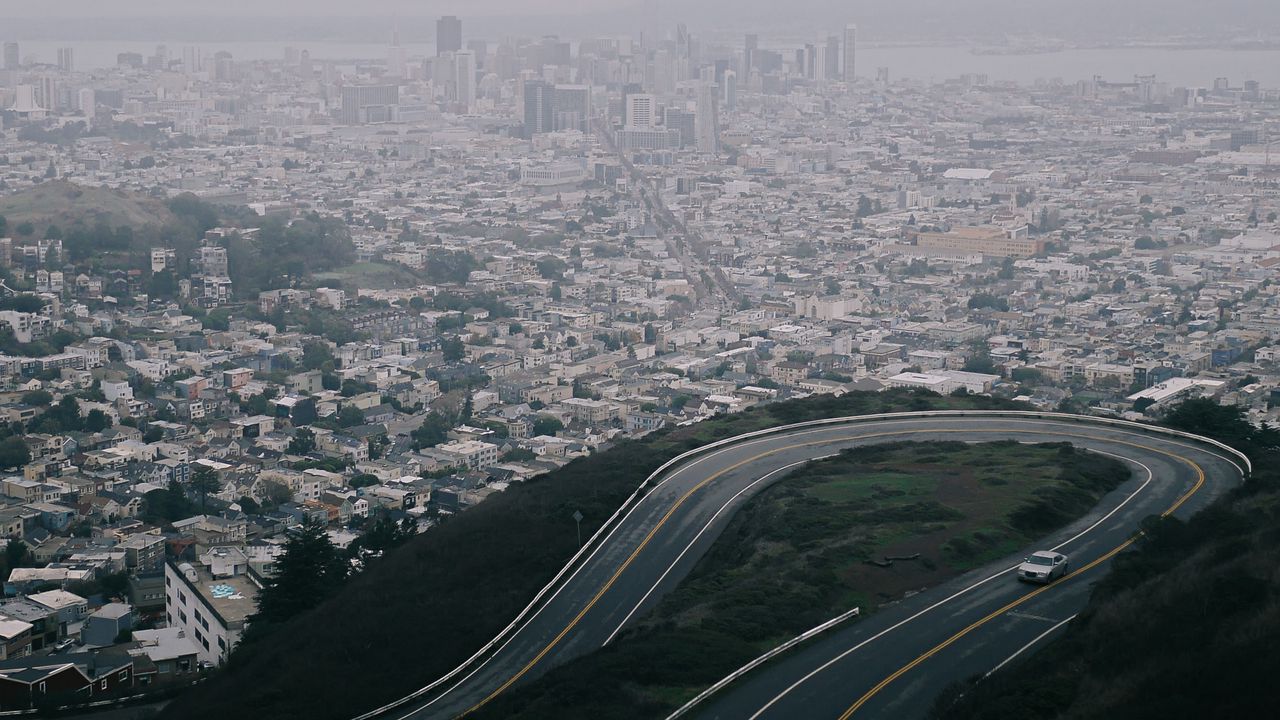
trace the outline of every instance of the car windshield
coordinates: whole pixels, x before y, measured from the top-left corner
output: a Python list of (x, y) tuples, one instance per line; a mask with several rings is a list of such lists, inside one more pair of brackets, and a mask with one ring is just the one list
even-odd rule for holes
[(1053, 564), (1052, 558), (1034, 555), (1028, 559), (1029, 564), (1048, 566)]

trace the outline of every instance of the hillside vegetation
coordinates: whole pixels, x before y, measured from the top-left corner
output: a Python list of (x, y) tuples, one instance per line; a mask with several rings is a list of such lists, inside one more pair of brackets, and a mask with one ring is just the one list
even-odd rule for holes
[(229, 717), (251, 717), (262, 720), (348, 718), (416, 689), (457, 665), (505, 626), (577, 549), (572, 513), (581, 511), (583, 537), (592, 534), (650, 473), (669, 458), (714, 439), (778, 424), (825, 417), (935, 408), (1024, 409), (1023, 405), (986, 397), (948, 397), (899, 390), (790, 401), (621, 444), (606, 452), (575, 461), (560, 470), (513, 487), (401, 546), (320, 606), (237, 647), (226, 670), (167, 707), (162, 717), (186, 720), (224, 720)]
[[(573, 661), (527, 685), (507, 692), (474, 715), (478, 718), (565, 719), (662, 718), (705, 688), (768, 649), (856, 606), (866, 614), (910, 591), (937, 584), (967, 569), (1012, 552), (1089, 510), (1106, 493), (1130, 477), (1129, 470), (1117, 460), (1077, 450), (1068, 444), (1027, 445), (1006, 441), (971, 445), (959, 442), (893, 443), (857, 448), (798, 469), (748, 502), (686, 579), (650, 613), (608, 647)], [(884, 558), (913, 558), (888, 565)]]
[(1280, 655), (1273, 646), (1280, 633), (1280, 440), (1275, 430), (1251, 428), (1237, 408), (1223, 408), (1206, 399), (1186, 402), (1166, 420), (1175, 427), (1228, 441), (1251, 455), (1255, 471), (1247, 483), (1189, 520), (1150, 518), (1134, 550), (1117, 557), (1085, 609), (1059, 637), (1019, 665), (981, 681), (954, 686), (938, 700), (932, 717), (950, 720), (1030, 720), (1104, 718), (1167, 720), (1171, 718), (1273, 718), (1280, 703)]
[(10, 230), (24, 223), (32, 223), (36, 237), (43, 237), (47, 226), (55, 225), (65, 230), (77, 225), (91, 227), (99, 223), (105, 223), (113, 227), (125, 225), (137, 228), (148, 226), (167, 226), (178, 220), (163, 201), (149, 196), (127, 191), (83, 186), (63, 180), (50, 180), (13, 194), (0, 197), (0, 214), (7, 219)]

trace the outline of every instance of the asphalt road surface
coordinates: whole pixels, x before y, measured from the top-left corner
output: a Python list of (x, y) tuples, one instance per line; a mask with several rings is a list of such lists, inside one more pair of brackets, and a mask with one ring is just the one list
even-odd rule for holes
[[(914, 718), (924, 716), (939, 691), (955, 680), (986, 673), (1053, 632), (1063, 632), (1064, 621), (1084, 606), (1091, 583), (1105, 573), (1108, 559), (1123, 549), (1144, 516), (1172, 512), (1184, 517), (1203, 507), (1242, 478), (1239, 469), (1223, 452), (1198, 443), (1145, 432), (1073, 421), (1032, 418), (968, 416), (899, 419), (812, 428), (745, 441), (692, 459), (666, 476), (633, 508), (557, 592), (487, 660), (442, 687), (438, 693), (380, 717), (402, 719), (455, 718), (481, 706), (498, 695), (562, 663), (603, 646), (628, 621), (643, 614), (690, 571), (739, 508), (755, 494), (799, 464), (855, 446), (888, 441), (956, 440), (978, 442), (1011, 439), (1023, 442), (1066, 442), (1123, 459), (1134, 470), (1130, 480), (1105, 497), (1091, 513), (1038, 544), (942, 585), (931, 588), (833, 630), (755, 671), (695, 708), (691, 715), (702, 718)], [(1071, 574), (1047, 587), (1017, 583), (1011, 570), (1029, 550), (1055, 548), (1071, 556)]]

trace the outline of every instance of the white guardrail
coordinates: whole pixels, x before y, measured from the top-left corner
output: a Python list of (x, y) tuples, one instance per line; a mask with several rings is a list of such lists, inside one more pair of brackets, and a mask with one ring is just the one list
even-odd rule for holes
[(817, 626), (775, 647), (741, 667), (705, 690), (668, 716), (665, 720), (675, 720), (712, 695), (718, 692), (753, 670), (779, 655), (817, 635), (847, 620), (860, 614), (860, 609), (856, 607)]
[(682, 453), (664, 463), (649, 475), (580, 548), (517, 616), (492, 639), (451, 671), (412, 693), (356, 717), (351, 720), (370, 720), (425, 696), (456, 677), (508, 638), (512, 632), (528, 620), (567, 575), (574, 570), (582, 559), (595, 551), (600, 540), (610, 533), (617, 522), (646, 492), (653, 483), (673, 468), (697, 456), (735, 444), (763, 437), (819, 427), (849, 424), (858, 424), (892, 420), (967, 417), (1044, 419), (1119, 427), (1142, 432), (1176, 437), (1215, 447), (1239, 459), (1244, 464), (1236, 466), (1245, 477), (1252, 472), (1251, 462), (1244, 453), (1213, 439), (1146, 423), (1054, 412), (985, 410), (938, 410), (872, 414), (821, 419), (772, 427), (722, 439)]

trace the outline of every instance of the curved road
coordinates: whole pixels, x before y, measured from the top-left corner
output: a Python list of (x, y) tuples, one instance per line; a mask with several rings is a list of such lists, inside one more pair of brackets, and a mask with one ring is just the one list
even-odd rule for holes
[(930, 440), (1064, 442), (1124, 459), (1135, 470), (1130, 480), (1106, 497), (1090, 514), (1035, 546), (1059, 548), (1071, 556), (1071, 575), (1043, 589), (1017, 584), (1010, 571), (1025, 551), (913, 596), (832, 631), (775, 660), (696, 707), (689, 715), (708, 718), (774, 718), (921, 717), (948, 683), (988, 671), (1059, 627), (1085, 604), (1090, 583), (1102, 575), (1110, 557), (1123, 549), (1142, 518), (1155, 513), (1193, 514), (1241, 479), (1241, 471), (1225, 452), (1200, 443), (1142, 431), (1069, 420), (978, 415), (892, 419), (806, 428), (743, 441), (693, 458), (666, 475), (621, 520), (557, 591), (494, 654), (427, 697), (378, 717), (398, 720), (460, 717), (515, 685), (606, 644), (628, 620), (645, 612), (688, 573), (742, 504), (793, 466), (855, 446), (879, 442)]

